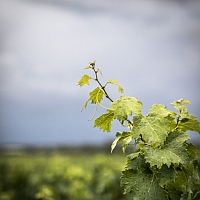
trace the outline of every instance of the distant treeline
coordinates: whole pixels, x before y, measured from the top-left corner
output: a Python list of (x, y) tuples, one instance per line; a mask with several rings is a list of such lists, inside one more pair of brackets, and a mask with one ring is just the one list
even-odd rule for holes
[[(110, 153), (111, 147), (112, 142), (108, 142), (101, 145), (93, 145), (89, 144), (79, 145), (4, 145), (0, 146), (0, 151), (1, 153), (16, 154), (20, 154), (25, 152), (28, 153), (48, 153), (52, 152), (67, 153), (80, 152), (91, 153), (95, 153), (99, 152), (104, 153)], [(126, 153), (128, 153), (133, 152), (137, 150), (137, 148), (135, 145), (131, 145), (127, 147)], [(123, 154), (121, 145), (119, 144), (115, 150), (114, 150), (113, 154)]]
[[(25, 152), (30, 153), (48, 153), (52, 152), (67, 153), (80, 152), (91, 153), (95, 153), (99, 152), (104, 153), (110, 153), (110, 147), (112, 143), (113, 142), (106, 142), (105, 144), (99, 145), (86, 144), (82, 145), (67, 145), (69, 144), (63, 145), (11, 145), (13, 144), (7, 145), (0, 145), (0, 153), (16, 154), (20, 154)], [(127, 148), (126, 153), (128, 154), (137, 150), (137, 146), (133, 145), (129, 145)], [(122, 154), (122, 148), (121, 144), (118, 144), (118, 145), (113, 152), (113, 154)], [(200, 141), (191, 141), (196, 145), (197, 149), (199, 149), (200, 151)]]

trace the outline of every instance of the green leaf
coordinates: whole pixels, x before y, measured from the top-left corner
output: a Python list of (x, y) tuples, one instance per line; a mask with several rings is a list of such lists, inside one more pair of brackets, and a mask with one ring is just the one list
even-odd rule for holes
[(122, 132), (117, 132), (116, 134), (116, 138), (113, 142), (111, 146), (111, 154), (112, 152), (118, 143), (122, 142), (123, 149), (122, 147), (122, 149), (124, 153), (128, 145), (132, 140), (132, 133), (130, 132), (124, 132), (120, 133)]
[(121, 132), (117, 132), (116, 135), (116, 137), (111, 146), (111, 153), (112, 153), (117, 144), (121, 141), (120, 138), (121, 140), (122, 133)]
[(143, 148), (146, 162), (150, 163), (150, 165), (151, 167), (156, 166), (160, 169), (165, 163), (169, 168), (171, 164), (183, 164), (183, 165), (187, 164), (188, 160), (188, 157), (187, 146), (185, 142), (186, 140), (190, 139), (188, 135), (184, 132), (176, 131), (173, 132), (171, 132), (167, 138), (163, 146), (165, 147), (161, 148), (156, 148), (154, 149), (150, 147), (146, 146)]
[[(199, 200), (200, 198), (200, 180), (198, 164), (196, 161), (193, 166), (193, 163), (192, 165), (191, 163), (189, 167), (185, 169), (186, 177), (188, 177), (189, 180), (187, 180), (186, 188), (184, 194), (182, 196), (181, 200), (185, 200), (192, 199)], [(190, 176), (191, 171), (193, 171), (192, 175)], [(193, 168), (191, 170), (191, 164)], [(187, 175), (189, 174), (189, 176)], [(189, 170), (189, 173), (188, 172)]]
[(118, 91), (118, 92), (123, 93), (124, 93), (124, 89), (119, 85), (117, 85)]
[(183, 131), (187, 131), (188, 130), (198, 132), (200, 135), (200, 123), (197, 118), (198, 117), (188, 114), (187, 113), (186, 119), (188, 120), (181, 120), (178, 126), (178, 130), (179, 129)]
[(167, 183), (165, 187), (169, 196), (171, 200), (179, 200), (181, 198), (182, 192), (176, 189), (175, 186), (174, 182), (170, 182), (168, 183)]
[(183, 100), (183, 104), (191, 104), (189, 100)]
[(176, 109), (179, 111), (183, 109), (182, 108), (186, 107), (183, 105), (188, 104), (190, 104), (190, 101), (188, 100), (181, 99), (179, 100), (175, 100), (175, 101), (171, 103), (175, 108)]
[(178, 109), (178, 116), (179, 120), (182, 119), (187, 118), (188, 114), (187, 108), (184, 104), (184, 101), (187, 102), (187, 100), (179, 99), (181, 100), (177, 100), (172, 103), (171, 103), (174, 107), (177, 111)]
[(83, 106), (83, 109), (87, 107), (88, 102), (91, 101), (92, 104), (96, 104), (100, 103), (103, 98), (103, 97), (105, 94), (101, 88), (98, 87), (96, 88), (91, 92), (89, 94), (89, 98)]
[(200, 196), (200, 181), (198, 165), (197, 161), (195, 162), (188, 164), (190, 165), (178, 167), (176, 170), (176, 177), (174, 181), (175, 182), (168, 183), (166, 186), (168, 193), (172, 200), (180, 199), (183, 200), (188, 200), (193, 199), (198, 200)]
[(90, 62), (88, 63), (92, 66), (95, 66), (96, 62), (96, 60), (92, 62)]
[(162, 104), (153, 104), (150, 109), (148, 115), (149, 116), (158, 116), (163, 117), (174, 116), (177, 115), (173, 112), (168, 110), (166, 106)]
[(102, 71), (99, 69), (97, 69), (97, 72), (101, 74), (99, 75), (102, 75)]
[[(169, 200), (165, 191), (160, 185), (160, 181), (158, 177), (151, 171), (149, 167), (145, 162), (144, 157), (140, 156), (135, 158), (129, 162), (129, 166), (123, 171), (122, 172), (121, 181), (121, 185), (124, 190), (124, 193), (131, 193), (132, 199), (137, 200), (145, 199), (146, 200)], [(165, 182), (170, 181), (164, 178), (164, 174), (162, 174), (162, 184), (165, 184)], [(131, 169), (130, 165), (131, 166), (132, 164), (133, 168)], [(137, 161), (139, 160), (140, 162)], [(171, 181), (171, 176), (170, 179)]]
[[(144, 160), (143, 156), (141, 156), (141, 152), (137, 151), (139, 152), (130, 153), (132, 154), (127, 155), (127, 164), (132, 161), (132, 160), (136, 160), (136, 157), (137, 159), (138, 157), (137, 161), (138, 160), (141, 158), (141, 162), (144, 162)], [(125, 167), (129, 169), (135, 169), (132, 167), (129, 168), (128, 165)], [(135, 165), (134, 166), (135, 168)]]
[(182, 99), (175, 101), (171, 104), (179, 111), (178, 115), (179, 119), (178, 129), (183, 130), (181, 131), (186, 131), (188, 130), (198, 132), (200, 135), (200, 123), (197, 118), (198, 117), (189, 114), (185, 105), (183, 104), (190, 104), (190, 101)]
[(87, 75), (83, 75), (79, 81), (77, 85), (79, 85), (81, 87), (86, 84), (89, 85), (90, 85), (89, 81), (91, 78), (91, 77)]
[(108, 82), (108, 83), (117, 85), (118, 83), (118, 81), (116, 80), (110, 79)]
[(118, 92), (123, 93), (124, 92), (123, 88), (119, 85), (117, 80), (110, 79), (107, 83), (114, 84), (117, 86), (118, 90)]
[(128, 115), (132, 115), (134, 113), (136, 115), (141, 115), (142, 105), (142, 103), (135, 98), (133, 97), (123, 96), (125, 97), (119, 97), (121, 98), (113, 102), (112, 103), (111, 109), (114, 111), (114, 118), (118, 119), (121, 123), (122, 122), (128, 118)]
[(172, 182), (175, 180), (176, 175), (175, 171), (173, 167), (168, 168), (167, 165), (163, 165), (163, 167), (159, 170), (158, 171), (156, 175), (159, 180), (159, 185), (162, 187), (164, 187), (167, 183)]
[(171, 124), (175, 122), (173, 117), (174, 113), (168, 110), (167, 110), (165, 106), (161, 104), (154, 104), (150, 109), (148, 115), (146, 116), (134, 116), (133, 119), (133, 129), (132, 127), (133, 138), (138, 138), (141, 133), (142, 137), (146, 142), (164, 144), (162, 143), (166, 140), (167, 134), (171, 129)]
[(128, 155), (127, 158), (127, 164), (125, 169), (131, 169), (135, 171), (140, 170), (138, 169), (148, 168), (150, 165), (147, 163), (145, 163), (144, 156), (140, 153), (142, 152), (135, 152), (133, 153)]
[(197, 118), (198, 117), (189, 114), (185, 105), (183, 104), (190, 104), (190, 101), (182, 99), (175, 101), (171, 104), (179, 111), (178, 115), (179, 119), (178, 128), (179, 129), (183, 131), (187, 131), (188, 130), (198, 132), (200, 135), (200, 123)]
[(187, 143), (187, 151), (189, 156), (196, 159), (198, 158), (197, 153), (197, 149), (195, 145), (191, 143)]
[(176, 177), (174, 185), (177, 190), (184, 192), (186, 190), (186, 186), (188, 179), (187, 181), (187, 176), (185, 172), (179, 169), (180, 170), (176, 170)]
[(110, 112), (104, 114), (97, 118), (94, 122), (94, 127), (99, 127), (100, 129), (100, 130), (108, 132), (112, 131), (111, 130), (112, 122), (114, 119), (114, 113), (110, 111)]
[(121, 184), (124, 189), (124, 192), (125, 194), (130, 192), (132, 197), (132, 199), (137, 200), (145, 199), (146, 200), (168, 200), (168, 197), (164, 190), (159, 184), (159, 180), (158, 178), (153, 176), (154, 175), (147, 171), (139, 171), (135, 172), (132, 170), (128, 170), (123, 172)]
[(84, 70), (92, 68), (90, 65), (88, 67), (87, 65), (84, 69)]

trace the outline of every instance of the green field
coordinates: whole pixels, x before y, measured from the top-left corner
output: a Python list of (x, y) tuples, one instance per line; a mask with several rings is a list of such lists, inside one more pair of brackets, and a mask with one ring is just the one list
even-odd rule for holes
[(80, 200), (129, 200), (128, 196), (123, 196), (123, 191), (119, 188), (121, 171), (125, 165), (126, 156), (122, 154), (115, 154), (97, 152), (95, 153), (66, 151), (65, 153), (51, 151), (43, 153), (39, 152), (35, 153), (21, 153), (17, 155), (7, 154), (0, 154), (0, 200)]

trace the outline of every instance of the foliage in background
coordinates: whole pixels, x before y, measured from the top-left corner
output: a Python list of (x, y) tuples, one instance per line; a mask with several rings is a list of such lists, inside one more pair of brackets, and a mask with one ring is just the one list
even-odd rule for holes
[[(103, 85), (99, 80), (98, 75), (103, 73), (95, 67), (95, 61), (90, 63), (85, 69), (91, 69), (94, 73), (94, 77), (84, 74), (78, 83), (79, 86), (90, 85), (90, 80), (95, 80), (99, 86), (89, 93), (89, 98), (83, 106), (85, 109), (89, 102), (96, 105), (96, 108), (92, 119), (95, 117), (98, 106), (102, 107), (107, 111), (94, 120), (94, 127), (98, 127), (101, 131), (111, 132), (113, 120), (118, 120), (124, 128), (124, 131), (116, 133), (116, 138), (111, 146), (111, 153), (120, 141), (124, 153), (128, 145), (138, 145), (138, 151), (127, 156), (127, 162), (124, 170), (122, 171), (121, 182), (125, 194), (131, 194), (133, 200), (169, 200), (167, 199), (175, 200), (179, 199), (184, 200), (200, 199), (200, 179), (197, 158), (197, 151), (196, 146), (189, 142), (190, 138), (186, 131), (194, 131), (200, 133), (200, 124), (197, 117), (188, 113), (186, 105), (191, 103), (187, 100), (181, 99), (173, 102), (172, 105), (175, 108), (176, 112), (169, 110), (164, 104), (155, 104), (151, 106), (149, 113), (145, 116), (142, 115), (142, 102), (133, 97), (127, 96), (122, 96), (118, 99), (114, 101), (108, 94), (106, 90), (107, 85), (112, 84), (116, 85), (119, 92), (123, 94), (123, 89), (116, 80), (110, 79)], [(112, 103), (108, 108), (100, 104), (105, 96)]]
[(65, 155), (60, 153), (42, 154), (4, 155), (0, 155), (0, 199), (3, 200), (128, 200), (129, 198), (124, 196), (119, 184), (120, 178), (120, 170), (122, 169), (125, 162), (124, 156), (118, 155), (109, 156), (102, 153), (89, 154), (82, 152), (73, 153)]

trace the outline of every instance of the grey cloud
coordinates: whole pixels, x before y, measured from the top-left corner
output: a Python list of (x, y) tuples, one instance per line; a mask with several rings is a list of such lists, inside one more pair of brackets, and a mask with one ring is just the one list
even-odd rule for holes
[[(93, 111), (93, 107), (81, 113), (80, 110), (94, 84), (89, 87), (80, 88), (76, 86), (78, 79), (86, 72), (82, 70), (90, 61), (97, 59), (97, 65), (103, 72), (102, 82), (106, 82), (110, 78), (117, 79), (125, 90), (125, 95), (134, 96), (144, 102), (144, 113), (146, 113), (152, 103), (163, 103), (170, 107), (170, 102), (179, 98), (189, 99), (193, 103), (189, 107), (192, 113), (199, 116), (199, 75), (200, 71), (199, 67), (200, 61), (199, 53), (200, 47), (199, 25), (200, 21), (199, 1), (179, 3), (175, 1), (97, 1), (81, 0), (71, 1), (26, 1), (21, 0), (11, 1), (1, 0), (0, 15), (1, 34), (0, 41), (0, 73), (1, 80), (0, 85), (0, 100), (2, 109), (0, 122), (2, 127), (0, 135), (1, 142), (46, 142), (73, 142), (77, 143), (93, 141), (101, 142), (107, 138), (113, 138), (115, 134), (115, 127), (111, 134), (103, 134), (98, 130), (93, 128), (92, 123), (86, 123)], [(109, 87), (108, 89), (114, 99), (119, 97), (115, 88)]]

